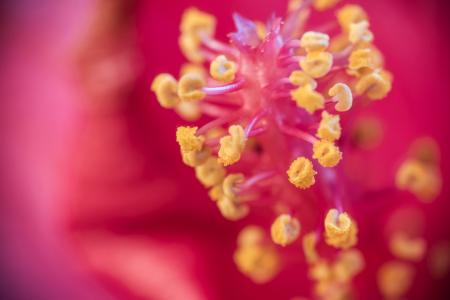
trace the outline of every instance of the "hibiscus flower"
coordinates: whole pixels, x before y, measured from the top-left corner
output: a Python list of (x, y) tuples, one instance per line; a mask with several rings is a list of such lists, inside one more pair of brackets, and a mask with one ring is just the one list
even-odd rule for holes
[[(161, 72), (178, 73), (180, 65), (185, 61), (178, 47), (179, 21), (184, 10), (194, 5), (218, 19), (217, 37), (225, 42), (227, 33), (235, 31), (231, 16), (235, 11), (252, 20), (265, 20), (274, 12), (280, 16), (285, 14), (286, 3), (269, 0), (258, 6), (252, 1), (230, 1), (222, 4), (205, 1), (137, 1), (132, 4), (119, 1), (93, 3), (57, 4), (45, 1), (39, 4), (10, 4), (10, 17), (1, 38), (9, 45), (2, 54), (3, 68), (2, 82), (3, 102), (5, 191), (3, 197), (2, 220), (5, 299), (289, 299), (314, 295), (314, 281), (309, 277), (300, 239), (285, 248), (276, 248), (283, 263), (275, 276), (261, 285), (239, 269), (233, 260), (239, 232), (248, 225), (260, 225), (269, 235), (273, 214), (263, 202), (258, 213), (236, 222), (225, 220), (189, 167), (183, 164), (175, 138), (177, 127), (186, 124), (172, 111), (162, 109), (149, 89), (149, 83)], [(406, 297), (414, 299), (445, 299), (447, 274), (445, 268), (449, 234), (446, 220), (449, 192), (445, 184), (448, 180), (448, 130), (445, 122), (450, 106), (445, 100), (448, 90), (447, 57), (448, 41), (443, 14), (428, 1), (427, 2), (355, 1), (367, 11), (377, 46), (383, 54), (387, 68), (394, 76), (392, 90), (386, 99), (352, 111), (342, 117), (344, 157), (341, 174), (353, 197), (347, 204), (353, 217), (358, 221), (358, 248), (364, 257), (364, 268), (352, 284), (356, 298), (364, 299), (381, 299), (379, 279), (383, 264), (391, 261), (409, 265), (400, 277), (390, 280), (400, 283), (412, 273)], [(406, 160), (419, 157), (437, 164), (444, 184), (432, 203), (424, 203), (413, 193), (395, 188), (395, 175)], [(426, 241), (426, 253), (418, 262), (397, 258), (405, 256), (402, 241), (411, 249), (410, 236), (393, 239), (392, 234), (400, 231)], [(417, 138), (431, 136), (433, 143), (428, 138), (417, 145)], [(332, 12), (318, 21), (333, 20)]]

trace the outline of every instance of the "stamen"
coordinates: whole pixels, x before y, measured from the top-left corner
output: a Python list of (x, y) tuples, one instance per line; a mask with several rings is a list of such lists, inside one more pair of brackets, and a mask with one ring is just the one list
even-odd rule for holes
[(278, 66), (282, 67), (286, 67), (291, 65), (296, 64), (298, 65), (300, 61), (305, 57), (303, 56), (291, 56), (287, 55), (289, 56), (283, 56), (278, 58)]
[(240, 79), (228, 84), (220, 86), (208, 87), (203, 87), (202, 90), (206, 95), (221, 95), (237, 91), (243, 88), (245, 81), (244, 79)]
[(280, 129), (283, 133), (287, 134), (305, 141), (311, 144), (313, 144), (319, 141), (319, 140), (312, 135), (299, 129), (290, 127), (284, 124), (281, 124)]
[(238, 58), (239, 54), (235, 49), (221, 42), (217, 41), (217, 40), (206, 35), (202, 35), (201, 38), (202, 45), (210, 50), (217, 53), (221, 53), (225, 54), (234, 58)]
[(217, 105), (215, 105), (207, 103), (201, 103), (200, 107), (203, 114), (205, 114), (212, 117), (220, 117), (224, 115), (228, 115), (233, 113), (233, 110), (227, 109), (224, 108)]
[(207, 123), (200, 128), (197, 132), (198, 135), (204, 134), (210, 130), (216, 127), (222, 126), (224, 124), (231, 122), (239, 117), (238, 116), (238, 115), (233, 113), (233, 114), (223, 116), (208, 123)]
[(247, 179), (242, 183), (237, 185), (236, 188), (239, 192), (240, 193), (242, 193), (249, 190), (255, 186), (256, 185), (264, 181), (272, 178), (276, 176), (277, 176), (278, 173), (274, 171), (265, 171), (267, 172), (262, 172), (254, 175), (251, 177)]
[(261, 119), (266, 115), (267, 115), (267, 110), (262, 110), (256, 114), (251, 120), (247, 126), (246, 125), (245, 132), (246, 136), (249, 136), (249, 134)]
[(298, 237), (300, 233), (300, 222), (295, 218), (288, 214), (283, 214), (278, 216), (272, 224), (271, 229), (271, 236), (274, 243), (282, 246), (286, 246), (293, 243)]

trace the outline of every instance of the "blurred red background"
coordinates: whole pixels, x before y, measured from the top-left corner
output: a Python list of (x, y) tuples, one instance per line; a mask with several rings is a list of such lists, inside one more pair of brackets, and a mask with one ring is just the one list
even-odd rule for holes
[[(153, 1), (21, 1), (2, 1), (0, 61), (2, 193), (0, 201), (1, 247), (1, 299), (284, 299), (309, 293), (305, 275), (293, 266), (284, 271), (272, 282), (263, 286), (254, 285), (235, 269), (232, 259), (236, 234), (243, 224), (223, 220), (190, 170), (181, 163), (174, 136), (175, 128), (183, 122), (173, 112), (161, 109), (149, 91), (149, 85), (154, 76), (163, 71), (177, 74), (183, 59), (177, 44), (179, 18), (183, 10), (192, 4), (218, 17), (218, 37), (224, 39), (233, 28), (231, 14), (236, 11), (253, 19), (264, 20), (273, 12), (283, 15), (286, 5), (283, 1), (268, 0), (196, 1), (179, 0)], [(448, 178), (450, 167), (446, 153), (450, 153), (449, 114), (449, 7), (445, 1), (431, 0), (354, 0), (369, 12), (377, 41), (395, 78), (393, 91), (388, 99), (368, 109), (367, 115), (379, 116), (385, 129), (384, 143), (365, 160), (378, 174), (391, 174), (415, 137), (429, 135), (436, 139), (441, 149), (444, 186), (441, 197), (431, 206), (426, 206), (427, 235), (431, 240), (450, 239)], [(448, 277), (437, 281), (425, 278), (415, 284), (410, 299), (448, 299)], [(364, 287), (375, 290), (374, 284), (368, 283)], [(382, 217), (386, 211), (372, 212)], [(374, 291), (372, 299), (380, 298)]]

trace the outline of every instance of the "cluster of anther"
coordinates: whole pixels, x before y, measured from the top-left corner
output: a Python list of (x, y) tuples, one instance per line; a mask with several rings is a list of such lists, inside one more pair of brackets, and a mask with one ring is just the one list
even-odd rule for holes
[[(290, 1), (288, 16), (285, 21), (273, 17), (265, 25), (234, 15), (237, 32), (229, 34), (230, 44), (222, 43), (214, 38), (216, 21), (214, 17), (195, 8), (188, 9), (182, 16), (179, 43), (182, 51), (191, 62), (182, 67), (179, 80), (168, 74), (160, 74), (154, 80), (151, 87), (162, 107), (173, 109), (188, 121), (196, 121), (202, 114), (212, 120), (200, 127), (183, 126), (178, 128), (176, 135), (184, 162), (195, 169), (196, 177), (206, 188), (223, 216), (230, 220), (240, 220), (249, 214), (254, 200), (264, 198), (272, 209), (281, 199), (276, 199), (273, 191), (282, 189), (305, 190), (315, 185), (317, 172), (330, 172), (342, 159), (343, 155), (337, 144), (341, 136), (340, 114), (351, 109), (354, 102), (362, 99), (377, 100), (384, 98), (391, 89), (392, 75), (383, 69), (383, 57), (372, 43), (373, 37), (366, 13), (358, 5), (346, 5), (337, 10), (337, 22), (340, 27), (339, 33), (332, 37), (325, 32), (303, 30), (313, 8), (319, 11), (332, 8), (338, 0)], [(252, 228), (245, 236), (258, 235), (250, 241), (240, 242), (235, 260), (241, 270), (259, 282), (270, 280), (278, 268), (278, 258), (273, 246), (268, 246), (259, 229)], [(355, 221), (337, 205), (324, 212), (323, 228), (306, 228), (310, 232), (323, 231), (325, 244), (340, 249), (347, 249), (357, 244), (357, 227)], [(285, 247), (296, 241), (300, 235), (300, 220), (295, 215), (295, 207), (288, 207), (282, 212), (278, 212), (271, 228), (272, 242)], [(355, 255), (350, 252), (342, 258), (343, 264)], [(312, 259), (313, 253), (308, 249), (311, 263), (315, 265), (320, 259)], [(206, 61), (210, 70), (203, 68)], [(350, 269), (351, 275), (358, 272)]]

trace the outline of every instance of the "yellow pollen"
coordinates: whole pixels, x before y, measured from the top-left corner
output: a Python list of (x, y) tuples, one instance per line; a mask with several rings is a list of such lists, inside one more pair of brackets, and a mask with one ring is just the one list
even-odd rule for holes
[(254, 282), (260, 284), (268, 282), (279, 272), (281, 265), (281, 260), (274, 246), (268, 243), (264, 243), (264, 232), (260, 227), (252, 226), (251, 232), (245, 229), (238, 235), (238, 246), (234, 254), (234, 261), (239, 271), (250, 278)]
[(193, 34), (187, 33), (183, 34), (181, 34), (178, 40), (178, 43), (181, 50), (183, 54), (188, 60), (193, 62), (196, 63), (202, 63), (204, 59), (203, 55), (202, 54), (199, 50), (201, 45), (201, 41)]
[(227, 83), (232, 82), (235, 78), (235, 76), (237, 69), (236, 63), (227, 59), (224, 55), (219, 55), (211, 62), (210, 67), (210, 73), (212, 77), (216, 80)]
[(334, 167), (339, 163), (342, 158), (342, 153), (336, 145), (332, 142), (325, 140), (321, 140), (313, 143), (313, 158), (318, 160), (319, 163), (324, 167)]
[(180, 101), (176, 107), (174, 108), (177, 114), (184, 119), (184, 120), (193, 122), (194, 121), (198, 120), (201, 116), (202, 112), (198, 104), (199, 103), (193, 102)]
[(192, 7), (185, 10), (182, 16), (180, 27), (181, 35), (179, 39), (180, 48), (188, 59), (195, 62), (203, 62), (203, 57), (199, 51), (202, 37), (211, 37), (215, 34), (216, 21), (215, 17)]
[(248, 205), (241, 203), (237, 203), (230, 198), (225, 195), (223, 195), (217, 202), (217, 206), (223, 217), (228, 220), (232, 221), (236, 221), (242, 219), (247, 216), (249, 212), (249, 208)]
[(392, 261), (383, 264), (380, 268), (377, 275), (377, 279), (378, 287), (380, 291), (383, 296), (389, 299), (397, 299), (404, 295), (410, 288), (412, 284), (415, 271), (413, 267), (409, 264), (396, 261)]
[(220, 148), (218, 154), (220, 162), (225, 166), (231, 165), (239, 161), (241, 156), (242, 151), (244, 150), (247, 139), (244, 129), (239, 125), (233, 125), (228, 128), (229, 135), (226, 136), (220, 139)]
[(363, 8), (357, 5), (355, 5), (349, 4), (351, 5), (346, 5), (337, 11), (337, 16), (338, 22), (344, 32), (348, 32), (350, 30), (350, 26), (351, 24), (360, 22), (368, 19), (367, 15)]
[(156, 76), (151, 85), (151, 90), (156, 93), (157, 100), (162, 107), (167, 108), (173, 108), (178, 104), (180, 100), (177, 94), (178, 84), (175, 78), (169, 74), (163, 73)]
[(372, 72), (361, 77), (355, 86), (355, 90), (358, 95), (366, 94), (369, 99), (375, 100), (379, 100), (384, 98), (390, 91), (392, 87), (392, 75), (386, 71), (378, 69)]
[(176, 135), (176, 139), (180, 146), (181, 151), (184, 152), (199, 151), (202, 149), (204, 141), (204, 137), (202, 136), (198, 136), (196, 135), (198, 128), (198, 127), (181, 126), (177, 128)]
[(316, 233), (312, 232), (309, 233), (304, 235), (302, 242), (303, 251), (305, 256), (305, 258), (308, 264), (313, 264), (317, 262), (319, 258), (319, 256), (316, 250), (316, 246), (318, 241), (318, 237)]
[(256, 27), (256, 31), (258, 36), (262, 41), (266, 36), (267, 32), (265, 24), (259, 21), (255, 21)]
[(336, 83), (329, 91), (329, 96), (332, 97), (337, 102), (335, 106), (336, 111), (340, 112), (344, 112), (350, 110), (352, 106), (353, 102), (353, 96), (351, 90), (346, 84), (342, 83)]
[(304, 72), (314, 78), (320, 78), (326, 75), (330, 70), (333, 64), (333, 56), (329, 52), (321, 51), (308, 52), (306, 56), (300, 60), (300, 66)]
[(355, 221), (351, 219), (347, 213), (340, 213), (335, 209), (330, 209), (326, 216), (324, 221), (325, 231), (325, 240), (328, 245), (338, 248), (346, 249), (354, 246), (357, 242), (357, 227)]
[(230, 174), (226, 176), (223, 182), (222, 187), (224, 195), (228, 197), (234, 201), (237, 196), (235, 189), (236, 185), (244, 182), (245, 178), (243, 174), (239, 173), (235, 174)]
[(223, 197), (223, 193), (222, 184), (218, 183), (220, 184), (218, 184), (214, 186), (209, 190), (208, 194), (211, 200), (212, 200), (215, 202), (216, 202), (221, 198)]
[(396, 187), (402, 190), (407, 190), (414, 194), (416, 197), (425, 202), (429, 202), (435, 199), (440, 192), (442, 183), (441, 177), (436, 167), (432, 165), (429, 165), (416, 159), (409, 159), (404, 162), (397, 171), (396, 178)]
[(214, 35), (215, 32), (216, 20), (214, 16), (207, 13), (201, 11), (194, 7), (189, 7), (191, 8), (186, 9), (183, 14), (181, 19), (180, 30), (183, 33), (190, 33), (198, 35), (202, 35), (203, 34), (210, 37)]
[(298, 88), (291, 92), (291, 96), (293, 100), (297, 103), (297, 106), (302, 108), (311, 114), (315, 112), (316, 110), (324, 108), (324, 100), (323, 96), (319, 93), (313, 90), (313, 88), (309, 85), (305, 85)]
[(332, 267), (334, 275), (338, 281), (348, 283), (358, 274), (363, 270), (365, 266), (365, 262), (364, 258), (362, 254), (359, 250), (355, 249), (351, 249), (343, 251), (338, 254), (337, 260)]
[(304, 157), (299, 157), (293, 161), (287, 171), (288, 178), (291, 183), (295, 186), (300, 189), (306, 189), (314, 185), (315, 181), (314, 176), (317, 174), (314, 169), (311, 161)]
[(328, 35), (323, 33), (318, 32), (308, 31), (309, 32), (305, 32), (301, 38), (300, 42), (300, 46), (308, 52), (320, 51), (324, 51), (329, 45), (329, 41), (330, 39)]
[(349, 70), (354, 71), (359, 75), (360, 74), (367, 69), (373, 69), (377, 68), (380, 64), (377, 64), (378, 60), (376, 56), (376, 54), (372, 49), (368, 48), (361, 48), (363, 49), (358, 49), (352, 52), (350, 56), (349, 57), (349, 64), (348, 66)]
[(293, 243), (298, 237), (300, 233), (300, 222), (295, 218), (288, 214), (280, 214), (271, 225), (271, 236), (274, 243), (282, 246), (286, 246)]
[(197, 179), (206, 187), (211, 187), (221, 183), (225, 176), (226, 172), (222, 165), (219, 163), (217, 158), (211, 156), (202, 164), (196, 167), (195, 171)]
[(203, 148), (203, 149), (199, 151), (195, 150), (189, 151), (181, 151), (182, 159), (185, 164), (191, 167), (195, 167), (200, 165), (204, 163), (210, 156), (211, 155), (211, 151), (207, 148)]
[(390, 250), (392, 254), (399, 258), (416, 262), (421, 261), (425, 254), (426, 248), (426, 241), (422, 238), (409, 238), (405, 233), (398, 232), (393, 235), (390, 240), (389, 245)]
[(322, 118), (317, 131), (316, 136), (320, 138), (321, 139), (333, 142), (339, 139), (341, 135), (340, 117), (337, 115), (332, 115), (325, 111), (323, 111), (321, 116)]
[(238, 235), (237, 240), (238, 247), (239, 246), (252, 246), (257, 245), (264, 242), (265, 237), (265, 233), (263, 229), (260, 227), (252, 225), (250, 225), (243, 228)]
[(207, 74), (206, 70), (205, 69), (201, 64), (189, 63), (184, 63), (180, 69), (180, 77), (190, 73), (194, 73), (197, 74), (203, 78), (205, 78)]
[(416, 139), (413, 143), (410, 148), (411, 156), (419, 161), (431, 166), (435, 166), (439, 165), (440, 155), (440, 151), (439, 146), (433, 138), (425, 136), (426, 137), (421, 137)]
[(317, 262), (310, 268), (309, 273), (309, 277), (312, 279), (319, 281), (327, 281), (331, 280), (332, 276), (332, 271), (330, 265), (327, 261), (322, 259)]
[(301, 5), (304, 0), (289, 0), (288, 4), (288, 8), (287, 10), (288, 12), (292, 12), (298, 9)]
[(300, 86), (310, 85), (313, 88), (311, 89), (316, 89), (317, 85), (317, 82), (311, 77), (304, 72), (299, 70), (296, 70), (292, 72), (289, 78), (289, 80), (293, 85)]
[(370, 23), (366, 20), (364, 20), (359, 22), (350, 24), (349, 33), (349, 41), (354, 44), (361, 42), (365, 42), (369, 43), (373, 41), (373, 34), (369, 29)]
[(315, 9), (319, 11), (323, 11), (331, 8), (335, 6), (341, 0), (313, 0), (313, 5)]
[(178, 94), (181, 100), (186, 101), (196, 101), (201, 100), (205, 97), (205, 93), (202, 90), (205, 84), (205, 80), (199, 74), (195, 73), (188, 73), (180, 78), (178, 89)]

